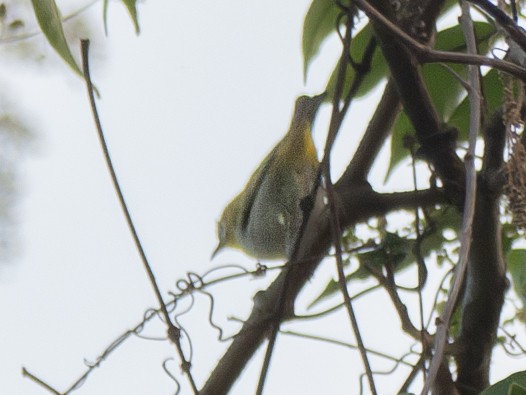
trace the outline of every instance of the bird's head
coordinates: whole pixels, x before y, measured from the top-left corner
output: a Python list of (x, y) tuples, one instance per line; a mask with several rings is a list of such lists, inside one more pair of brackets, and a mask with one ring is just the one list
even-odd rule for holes
[(237, 240), (237, 231), (241, 220), (240, 215), (242, 207), (241, 200), (241, 196), (238, 196), (226, 206), (220, 220), (217, 225), (217, 234), (219, 242), (211, 257), (213, 259), (220, 251), (226, 247), (235, 248), (239, 248), (239, 244)]
[(295, 105), (293, 120), (300, 120), (309, 124), (313, 122), (318, 109), (323, 102), (327, 98), (327, 94), (325, 92), (321, 94), (316, 96), (301, 96), (297, 98)]

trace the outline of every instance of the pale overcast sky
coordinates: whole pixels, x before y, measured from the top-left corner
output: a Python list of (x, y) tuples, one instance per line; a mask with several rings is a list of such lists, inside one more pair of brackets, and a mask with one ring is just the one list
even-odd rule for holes
[[(335, 37), (324, 47), (324, 59), (313, 64), (306, 86), (302, 76), (301, 29), (309, 1), (195, 1), (161, 0), (139, 3), (140, 36), (136, 37), (125, 9), (116, 2), (109, 2), (109, 38), (102, 37), (102, 1), (86, 11), (92, 23), (92, 75), (103, 97), (97, 102), (107, 138), (129, 207), (162, 290), (168, 293), (187, 272), (203, 273), (215, 266), (234, 263), (253, 269), (255, 261), (237, 252), (223, 252), (213, 263), (208, 259), (216, 244), (215, 226), (224, 205), (239, 191), (265, 154), (286, 133), (296, 95), (322, 92), (340, 48)], [(22, 366), (63, 391), (85, 371), (84, 360), (93, 361), (115, 338), (140, 322), (148, 307), (158, 307), (120, 211), (98, 144), (83, 82), (58, 60), (53, 67), (26, 66), (12, 63), (0, 65), (8, 89), (38, 132), (33, 150), (23, 165), (19, 219), (19, 252), (12, 264), (0, 271), (0, 310), (4, 315), (0, 331), (0, 392), (8, 394), (46, 394), (44, 390), (21, 375)], [(265, 394), (336, 394), (358, 393), (358, 376), (362, 371), (357, 352), (340, 347), (284, 336), (278, 340)], [(161, 368), (165, 358), (176, 358), (168, 366), (177, 374), (184, 394), (190, 394), (187, 382), (179, 373), (176, 351), (169, 343), (132, 338), (115, 350), (76, 393), (104, 395), (125, 394), (172, 394), (176, 387)], [(200, 387), (227, 345), (216, 341), (217, 333), (208, 323), (209, 299), (197, 294), (192, 311), (179, 319), (193, 339), (193, 371)], [(227, 317), (245, 318), (250, 310), (252, 295), (271, 281), (272, 273), (265, 279), (235, 280), (210, 289), (215, 298), (214, 318), (231, 336), (239, 326)], [(358, 314), (364, 321), (364, 336), (367, 346), (400, 356), (410, 343), (385, 335), (386, 322), (397, 332), (398, 324), (384, 294), (357, 304)], [(374, 103), (362, 101), (352, 112), (335, 149), (333, 162), (336, 174), (349, 159)], [(284, 327), (354, 343), (346, 314), (337, 314), (323, 319)], [(262, 358), (261, 351), (252, 361), (232, 393), (238, 395), (254, 394)], [(303, 296), (303, 307), (319, 293), (336, 270), (330, 260), (314, 278)], [(330, 109), (324, 107), (316, 125), (315, 140), (322, 148)], [(147, 326), (143, 333), (148, 336), (164, 336), (164, 328), (158, 322)], [(379, 376), (380, 393), (391, 393), (393, 380)], [(49, 58), (57, 58), (41, 35), (35, 39)], [(393, 363), (371, 358), (377, 369), (389, 369)], [(413, 188), (408, 180), (397, 180), (396, 189)], [(383, 165), (375, 170), (377, 180), (383, 180)], [(59, 7), (75, 8), (66, 0), (58, 2)], [(180, 309), (189, 306), (189, 299), (184, 299)]]

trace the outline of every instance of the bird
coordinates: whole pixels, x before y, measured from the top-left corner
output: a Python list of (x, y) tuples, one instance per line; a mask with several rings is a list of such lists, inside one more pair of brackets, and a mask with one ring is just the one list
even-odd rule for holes
[(217, 226), (218, 244), (212, 255), (212, 260), (217, 253), (225, 248), (239, 249), (248, 255), (260, 260), (290, 259), (302, 224), (304, 213), (302, 202), (312, 191), (317, 183), (319, 164), (317, 153), (312, 137), (312, 126), (319, 108), (326, 97), (326, 92), (316, 96), (301, 96), (296, 99), (292, 120), (288, 131), (263, 160), (249, 179), (243, 190), (225, 207)]

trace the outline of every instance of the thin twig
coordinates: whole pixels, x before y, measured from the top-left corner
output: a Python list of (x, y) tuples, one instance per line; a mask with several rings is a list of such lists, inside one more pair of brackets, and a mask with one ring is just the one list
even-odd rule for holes
[[(459, 255), (459, 262), (456, 268), (453, 282), (446, 305), (438, 323), (437, 331), (435, 339), (435, 352), (431, 361), (428, 376), (422, 394), (427, 394), (433, 386), (442, 365), (448, 337), (448, 331), (451, 317), (456, 307), (463, 283), (469, 257), (471, 242), (473, 218), (475, 209), (475, 202), (477, 186), (475, 162), (474, 162), (477, 138), (481, 123), (481, 93), (479, 68), (471, 64), (468, 68), (468, 79), (470, 87), (468, 93), (470, 104), (470, 124), (468, 141), (469, 145), (465, 158), (466, 178), (466, 191), (462, 223), (461, 238), (461, 245)], [(464, 33), (468, 54), (476, 54), (477, 48), (473, 24), (470, 14), (470, 6), (465, 0), (461, 0), (461, 13), (460, 22)]]
[(435, 50), (427, 45), (421, 43), (413, 38), (402, 30), (382, 14), (374, 7), (365, 0), (352, 0), (358, 7), (366, 13), (369, 18), (380, 23), (399, 39), (409, 48), (411, 49), (422, 63), (428, 63), (445, 62), (492, 67), (512, 75), (526, 82), (526, 69), (510, 62), (498, 59), (494, 59), (471, 53), (461, 53)]
[[(426, 330), (424, 320), (423, 295), (423, 290), (427, 277), (427, 270), (422, 253), (421, 246), (423, 238), (420, 226), (421, 221), (420, 218), (420, 207), (415, 207), (415, 228), (416, 240), (414, 250), (415, 258), (417, 263), (418, 287), (418, 298), (422, 351), (421, 365), (424, 383), (425, 385), (426, 374), (427, 376), (425, 355), (427, 354), (427, 344), (425, 340), (425, 336)], [(413, 178), (413, 184), (415, 192), (418, 191), (418, 184), (416, 166), (416, 154), (413, 143), (411, 145), (412, 168)]]
[[(294, 315), (290, 320), (303, 320), (314, 319), (322, 317), (338, 310), (343, 307), (345, 303), (341, 303), (337, 305), (330, 308), (317, 313), (301, 315)], [(376, 284), (359, 292), (355, 295), (351, 297), (351, 300), (354, 301), (359, 298), (368, 294), (371, 292), (380, 288), (380, 285)]]
[(405, 332), (416, 340), (422, 340), (429, 343), (430, 337), (426, 331), (423, 332), (415, 327), (411, 320), (406, 306), (401, 299), (397, 291), (397, 287), (394, 278), (394, 274), (390, 262), (386, 262), (385, 267), (387, 272), (387, 276), (385, 276), (378, 270), (371, 267), (366, 267), (369, 271), (385, 289), (390, 297), (399, 316), (402, 328)]
[(22, 375), (27, 377), (47, 390), (52, 393), (56, 395), (62, 395), (62, 393), (58, 391), (32, 374), (26, 368), (22, 368)]
[[(195, 285), (186, 280), (177, 281), (178, 285), (179, 293), (171, 293), (173, 299), (166, 303), (167, 308), (174, 308), (178, 300), (194, 291), (201, 291), (222, 282), (248, 276), (262, 276), (262, 271), (267, 271), (281, 269), (282, 266), (265, 267), (258, 266), (253, 272), (236, 265), (225, 265), (227, 266), (213, 268), (200, 276), (201, 281), (199, 285)], [(148, 309), (145, 313), (142, 320), (132, 328), (123, 333), (117, 338), (111, 342), (95, 360), (95, 362), (87, 365), (87, 369), (63, 394), (67, 394), (76, 389), (86, 380), (88, 376), (106, 360), (110, 354), (114, 351), (131, 336), (134, 335), (146, 340), (166, 340), (166, 339), (147, 337), (140, 334), (146, 324), (161, 313), (161, 309)], [(231, 268), (234, 267), (238, 268), (243, 271), (240, 273), (216, 278), (207, 282), (205, 278), (219, 269)], [(41, 380), (30, 374), (26, 376), (31, 378), (39, 384), (49, 386)], [(53, 389), (49, 391), (57, 391)]]
[[(368, 380), (370, 389), (373, 395), (377, 394), (372, 372), (365, 347), (362, 339), (357, 320), (348, 290), (343, 267), (341, 237), (341, 227), (336, 209), (334, 188), (330, 174), (330, 158), (333, 145), (345, 114), (350, 104), (350, 101), (354, 92), (350, 91), (345, 101), (344, 106), (340, 112), (340, 101), (343, 89), (345, 73), (348, 63), (353, 24), (353, 13), (348, 10), (347, 15), (346, 31), (343, 43), (342, 54), (339, 61), (338, 72), (333, 100), (333, 106), (331, 119), (326, 143), (324, 151), (324, 156), (321, 162), (321, 166), (322, 172), (325, 182), (327, 201), (330, 215), (329, 215), (331, 235), (335, 250), (336, 264), (338, 275), (338, 280), (354, 333)], [(374, 43), (367, 52), (371, 57), (374, 50)], [(357, 86), (356, 82), (352, 86)]]
[(276, 316), (271, 327), (271, 332), (268, 338), (268, 342), (256, 390), (256, 395), (262, 395), (269, 369), (271, 360), (280, 328), (281, 322), (283, 318), (283, 311), (285, 307), (285, 291), (290, 280), (291, 262), (284, 268), (285, 277), (283, 285), (279, 295)]
[[(292, 331), (285, 331), (281, 330), (280, 333), (282, 334), (313, 340), (315, 340), (335, 345), (341, 346), (355, 350), (358, 350), (358, 346), (345, 342), (338, 340), (320, 336)], [(412, 368), (414, 365), (400, 358), (397, 358), (379, 351), (367, 348), (366, 351), (369, 353), (391, 361), (401, 364), (405, 365)]]
[(114, 188), (117, 194), (121, 208), (125, 216), (128, 227), (130, 231), (144, 267), (146, 271), (168, 328), (168, 337), (176, 346), (181, 362), (182, 367), (188, 378), (194, 394), (198, 394), (197, 386), (190, 372), (190, 363), (185, 356), (180, 343), (181, 331), (172, 322), (168, 311), (158, 286), (153, 272), (149, 263), (128, 209), (114, 169), (102, 128), (96, 105), (93, 86), (90, 75), (89, 62), (89, 40), (81, 40), (83, 72), (87, 87), (92, 111), (99, 139)]
[(434, 314), (437, 310), (438, 300), (441, 293), (444, 288), (444, 285), (449, 277), (454, 273), (454, 268), (449, 269), (442, 278), (434, 296), (431, 310), (426, 321), (425, 328), (428, 329), (431, 324)]
[[(519, 46), (526, 52), (526, 37), (524, 29), (517, 25), (515, 21), (511, 18), (502, 10), (487, 0), (469, 0), (469, 1), (482, 9), (494, 18), (495, 20)], [(516, 12), (513, 12), (514, 17), (516, 16)]]
[(402, 393), (407, 393), (409, 387), (414, 380), (420, 370), (420, 367), (425, 363), (425, 359), (423, 355), (422, 355), (419, 360), (415, 365), (399, 390), (395, 393), (399, 394)]

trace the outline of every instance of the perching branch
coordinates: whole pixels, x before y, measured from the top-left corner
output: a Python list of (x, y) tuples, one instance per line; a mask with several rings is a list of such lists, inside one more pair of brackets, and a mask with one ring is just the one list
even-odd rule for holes
[[(266, 290), (258, 292), (254, 299), (254, 306), (250, 315), (209, 377), (205, 385), (200, 391), (200, 395), (222, 395), (228, 392), (250, 359), (273, 327), (276, 317), (276, 306), (283, 297), (285, 304), (283, 319), (293, 315), (293, 304), (299, 293), (310, 278), (327, 252), (332, 241), (330, 236), (328, 215), (324, 209), (311, 213), (305, 232), (298, 250), (297, 260), (298, 264), (286, 266), (274, 281)], [(413, 208), (419, 206), (425, 207), (446, 202), (442, 191), (435, 189), (416, 192), (406, 192), (387, 194), (379, 194), (366, 185), (351, 187), (347, 184), (338, 182), (335, 186), (337, 212), (343, 229), (374, 216), (380, 216), (395, 210)], [(287, 287), (283, 289), (284, 282), (288, 276)], [(315, 204), (315, 208), (324, 206)]]
[(464, 295), (462, 302), (462, 316), (459, 336), (455, 341), (458, 352), (455, 356), (457, 367), (457, 387), (463, 395), (477, 394), (489, 385), (489, 374), (492, 351), (495, 344), (500, 316), (508, 283), (506, 277), (506, 271), (502, 245), (499, 206), (501, 188), (495, 189), (491, 179), (495, 173), (501, 171), (503, 163), (503, 152), (505, 141), (505, 127), (502, 122), (502, 111), (497, 111), (484, 131), (484, 161), (478, 180), (471, 249), (467, 268)]

